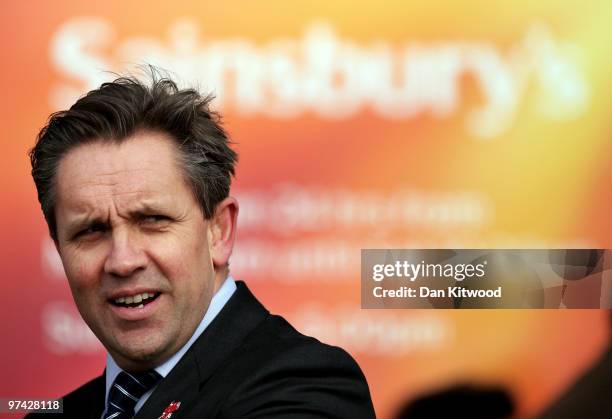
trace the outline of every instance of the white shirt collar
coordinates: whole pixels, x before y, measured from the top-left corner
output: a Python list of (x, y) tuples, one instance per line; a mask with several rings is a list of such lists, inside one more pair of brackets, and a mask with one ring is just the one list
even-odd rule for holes
[[(187, 351), (222, 309), (233, 294), (237, 288), (234, 279), (229, 275), (212, 298), (209, 306), (201, 321), (190, 338), (185, 345), (166, 361), (154, 369), (163, 377), (166, 377)], [(109, 391), (117, 375), (122, 371), (110, 354), (107, 353), (106, 371), (105, 376), (106, 385), (105, 390), (105, 407), (107, 403)], [(143, 395), (135, 406), (136, 413), (146, 401), (154, 389), (154, 388)]]

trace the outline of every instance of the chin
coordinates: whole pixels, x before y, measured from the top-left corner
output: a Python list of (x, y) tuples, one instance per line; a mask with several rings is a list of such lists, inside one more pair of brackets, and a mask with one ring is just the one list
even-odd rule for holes
[(131, 342), (128, 344), (117, 343), (116, 347), (108, 349), (117, 363), (123, 368), (122, 364), (126, 364), (129, 369), (148, 369), (156, 367), (166, 360), (163, 354), (168, 353), (168, 345), (164, 345), (160, 343), (155, 344), (148, 342), (140, 341), (142, 342)]

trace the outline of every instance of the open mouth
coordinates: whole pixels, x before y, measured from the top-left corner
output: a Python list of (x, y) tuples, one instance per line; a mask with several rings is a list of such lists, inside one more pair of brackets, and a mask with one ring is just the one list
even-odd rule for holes
[(121, 297), (110, 301), (114, 306), (121, 307), (136, 309), (144, 308), (148, 304), (154, 301), (162, 293), (150, 293), (147, 292), (125, 297)]

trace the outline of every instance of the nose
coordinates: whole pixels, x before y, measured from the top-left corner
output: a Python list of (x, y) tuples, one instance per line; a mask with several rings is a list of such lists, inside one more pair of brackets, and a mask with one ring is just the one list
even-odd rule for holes
[(147, 263), (147, 259), (145, 251), (139, 244), (137, 238), (131, 235), (127, 228), (122, 229), (114, 229), (112, 232), (112, 246), (110, 252), (107, 257), (104, 265), (104, 269), (106, 273), (116, 277), (127, 278), (146, 268)]

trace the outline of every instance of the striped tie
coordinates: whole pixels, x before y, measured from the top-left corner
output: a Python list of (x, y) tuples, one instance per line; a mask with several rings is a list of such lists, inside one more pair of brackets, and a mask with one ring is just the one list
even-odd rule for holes
[(156, 371), (149, 371), (141, 373), (130, 373), (122, 371), (117, 376), (109, 392), (108, 401), (104, 418), (107, 419), (124, 419), (131, 418), (135, 415), (134, 408), (137, 402), (144, 394), (158, 383), (161, 377)]

